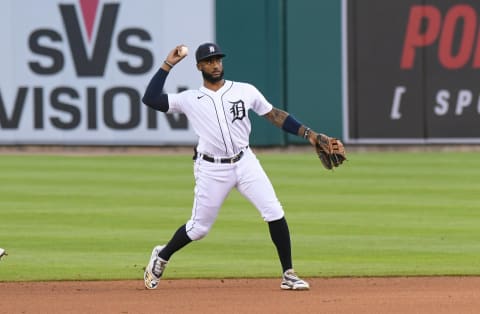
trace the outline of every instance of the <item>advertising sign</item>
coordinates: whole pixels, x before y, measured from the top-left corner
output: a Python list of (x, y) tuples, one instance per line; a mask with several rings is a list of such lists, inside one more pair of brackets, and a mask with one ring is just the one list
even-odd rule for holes
[(195, 65), (194, 50), (200, 43), (214, 40), (214, 1), (110, 0), (7, 0), (0, 3), (0, 32), (2, 40), (0, 55), (0, 144), (51, 144), (74, 145), (80, 144), (105, 145), (151, 145), (190, 144), (197, 140), (184, 115), (167, 115), (152, 110), (141, 103), (141, 98), (150, 79), (160, 66), (168, 52), (180, 43), (190, 47), (191, 54), (172, 70), (165, 87), (165, 92), (175, 92), (187, 88), (198, 88), (201, 84), (201, 76)]
[(472, 0), (453, 1), (447, 0), (424, 1), (416, 0), (388, 1), (376, 0), (344, 0), (343, 4), (344, 98), (344, 137), (347, 143), (480, 143), (480, 29), (480, 2)]

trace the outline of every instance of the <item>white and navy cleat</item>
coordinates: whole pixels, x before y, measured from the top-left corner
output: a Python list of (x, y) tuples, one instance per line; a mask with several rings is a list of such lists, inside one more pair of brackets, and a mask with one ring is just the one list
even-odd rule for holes
[(165, 269), (168, 262), (159, 257), (158, 255), (165, 246), (156, 246), (153, 250), (148, 264), (145, 269), (144, 276), (144, 281), (146, 289), (156, 289)]
[(307, 282), (299, 278), (293, 269), (288, 269), (290, 270), (285, 271), (282, 277), (281, 289), (288, 290), (309, 290), (310, 286)]

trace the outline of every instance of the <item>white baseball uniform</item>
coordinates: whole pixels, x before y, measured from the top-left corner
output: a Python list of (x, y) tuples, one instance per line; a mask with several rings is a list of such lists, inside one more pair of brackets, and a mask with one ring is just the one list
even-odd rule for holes
[(220, 208), (230, 191), (234, 187), (254, 205), (261, 214), (264, 220), (268, 222), (280, 219), (284, 216), (284, 211), (267, 176), (255, 155), (249, 148), (249, 139), (251, 128), (251, 123), (248, 116), (248, 111), (252, 110), (260, 116), (267, 114), (273, 107), (255, 87), (249, 84), (225, 80), (224, 86), (215, 92), (202, 86), (197, 90), (188, 90), (178, 94), (168, 94), (169, 109), (167, 113), (184, 113), (187, 117), (194, 130), (199, 137), (197, 149), (198, 155), (194, 165), (194, 173), (196, 184), (191, 218), (186, 225), (187, 233), (190, 239), (197, 240), (205, 236), (209, 231), (217, 217)]

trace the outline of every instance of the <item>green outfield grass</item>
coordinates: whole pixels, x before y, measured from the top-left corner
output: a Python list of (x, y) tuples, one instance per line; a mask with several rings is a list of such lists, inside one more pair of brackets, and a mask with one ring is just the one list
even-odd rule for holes
[[(480, 154), (435, 152), (413, 153), (351, 153), (347, 164), (334, 172), (325, 171), (311, 153), (258, 154), (286, 211), (292, 235), (295, 268), (303, 276), (476, 275), (480, 275)], [(0, 262), (0, 281), (49, 280), (141, 279), (153, 245), (167, 241), (175, 230), (190, 217), (193, 192), (192, 164), (190, 155), (126, 156), (5, 156), (0, 156), (0, 246), (8, 249), (9, 255)], [(251, 204), (234, 191), (228, 198), (212, 231), (205, 239), (191, 244), (173, 257), (165, 274), (166, 278), (243, 277), (278, 277), (281, 270), (267, 227)]]

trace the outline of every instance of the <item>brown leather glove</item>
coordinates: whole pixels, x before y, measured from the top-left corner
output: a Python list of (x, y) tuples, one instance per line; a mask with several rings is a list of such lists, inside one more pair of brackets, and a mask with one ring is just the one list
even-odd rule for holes
[(316, 143), (315, 148), (318, 156), (322, 164), (326, 169), (330, 170), (341, 165), (346, 159), (347, 161), (345, 149), (343, 143), (339, 140), (335, 138), (330, 137), (324, 134), (318, 134), (316, 139)]

